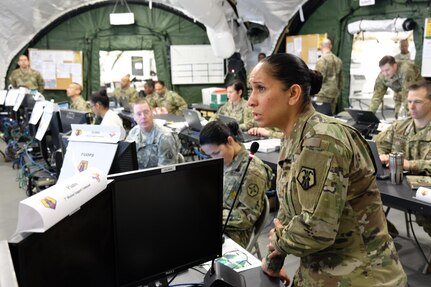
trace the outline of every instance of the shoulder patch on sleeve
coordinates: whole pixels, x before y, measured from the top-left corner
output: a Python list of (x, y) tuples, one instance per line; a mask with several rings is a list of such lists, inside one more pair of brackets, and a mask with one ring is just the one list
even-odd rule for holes
[(256, 196), (259, 192), (259, 189), (257, 185), (253, 183), (253, 184), (248, 185), (247, 187), (247, 191), (248, 195), (252, 197)]
[(316, 173), (314, 168), (311, 168), (303, 166), (300, 170), (297, 177), (297, 180), (304, 190), (307, 190), (312, 187), (316, 184)]

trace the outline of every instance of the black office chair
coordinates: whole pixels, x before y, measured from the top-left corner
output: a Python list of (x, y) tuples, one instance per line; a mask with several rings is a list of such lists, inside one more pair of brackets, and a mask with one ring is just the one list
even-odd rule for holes
[(321, 113), (329, 116), (333, 116), (332, 109), (331, 110), (331, 105), (330, 103), (326, 103), (318, 102), (313, 101), (312, 103), (315, 110)]

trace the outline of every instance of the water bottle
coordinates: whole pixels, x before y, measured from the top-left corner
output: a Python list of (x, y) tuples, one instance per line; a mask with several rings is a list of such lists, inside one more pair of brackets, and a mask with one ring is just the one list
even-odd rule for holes
[(402, 104), (399, 111), (398, 115), (398, 119), (405, 119), (408, 115), (408, 114), (407, 110), (403, 104)]
[(390, 179), (390, 180), (392, 184), (401, 184), (403, 180), (403, 162), (404, 160), (403, 153), (398, 153), (394, 152), (396, 153), (390, 153), (389, 156)]

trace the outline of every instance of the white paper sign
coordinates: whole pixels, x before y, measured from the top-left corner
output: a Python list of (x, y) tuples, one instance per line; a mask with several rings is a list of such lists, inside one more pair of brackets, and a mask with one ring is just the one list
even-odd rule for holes
[(45, 109), (37, 131), (35, 138), (40, 141), (42, 140), (50, 124), (53, 114), (52, 112), (47, 112), (45, 107)]
[(0, 105), (3, 105), (5, 102), (6, 97), (7, 93), (7, 90), (0, 90)]
[(124, 128), (123, 130), (118, 126), (112, 126), (90, 125), (83, 125), (71, 124), (72, 132), (69, 141), (91, 142), (108, 143), (116, 143), (120, 140), (124, 138)]
[(18, 221), (16, 233), (29, 232), (44, 232), (64, 218), (78, 210), (81, 206), (106, 188), (107, 184), (107, 179), (105, 174), (97, 168), (91, 168), (86, 171), (81, 173), (40, 192), (28, 198), (21, 201), (19, 205), (18, 217)]
[(20, 92), (19, 89), (12, 89), (8, 91), (5, 102), (5, 106), (15, 106), (15, 104), (19, 95)]
[(19, 88), (19, 93), (14, 106), (13, 109), (14, 111), (18, 111), (18, 110), (22, 103), (24, 98), (30, 91), (29, 89), (22, 87)]
[(431, 188), (419, 187), (416, 192), (416, 199), (430, 203), (431, 203)]
[(39, 120), (43, 114), (46, 101), (42, 100), (44, 101), (36, 101), (29, 121), (30, 124), (36, 125)]
[(104, 174), (108, 174), (116, 152), (118, 144), (114, 143), (99, 143), (70, 141), (68, 144), (66, 153), (64, 158), (59, 177), (58, 182), (60, 182), (85, 170), (92, 167), (95, 167), (101, 170)]

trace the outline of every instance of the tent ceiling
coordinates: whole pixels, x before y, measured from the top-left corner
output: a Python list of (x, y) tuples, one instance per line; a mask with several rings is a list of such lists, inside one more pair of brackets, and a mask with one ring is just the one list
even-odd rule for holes
[[(235, 41), (235, 49), (241, 52), (246, 57), (258, 52), (263, 51), (268, 53), (273, 51), (280, 36), (290, 20), (307, 0), (276, 1), (272, 0), (239, 0), (230, 2), (236, 3), (237, 16), (226, 0), (205, 0), (205, 2), (212, 3), (221, 8)], [(13, 58), (42, 30), (68, 13), (76, 9), (108, 1), (101, 0), (17, 0), (13, 1), (0, 1), (0, 25), (1, 29), (0, 38), (0, 78), (4, 79), (8, 68)], [(254, 46), (254, 51), (251, 50), (251, 45), (245, 37), (246, 33), (243, 23), (247, 21), (265, 24), (269, 31), (269, 38)], [(170, 7), (198, 20), (198, 15), (194, 15), (182, 7), (181, 0), (156, 0), (153, 1)], [(136, 3), (142, 2), (146, 3), (150, 1), (135, 1), (130, 1)], [(0, 89), (5, 82), (1, 81)], [(116, 1), (110, 1), (113, 5)]]

